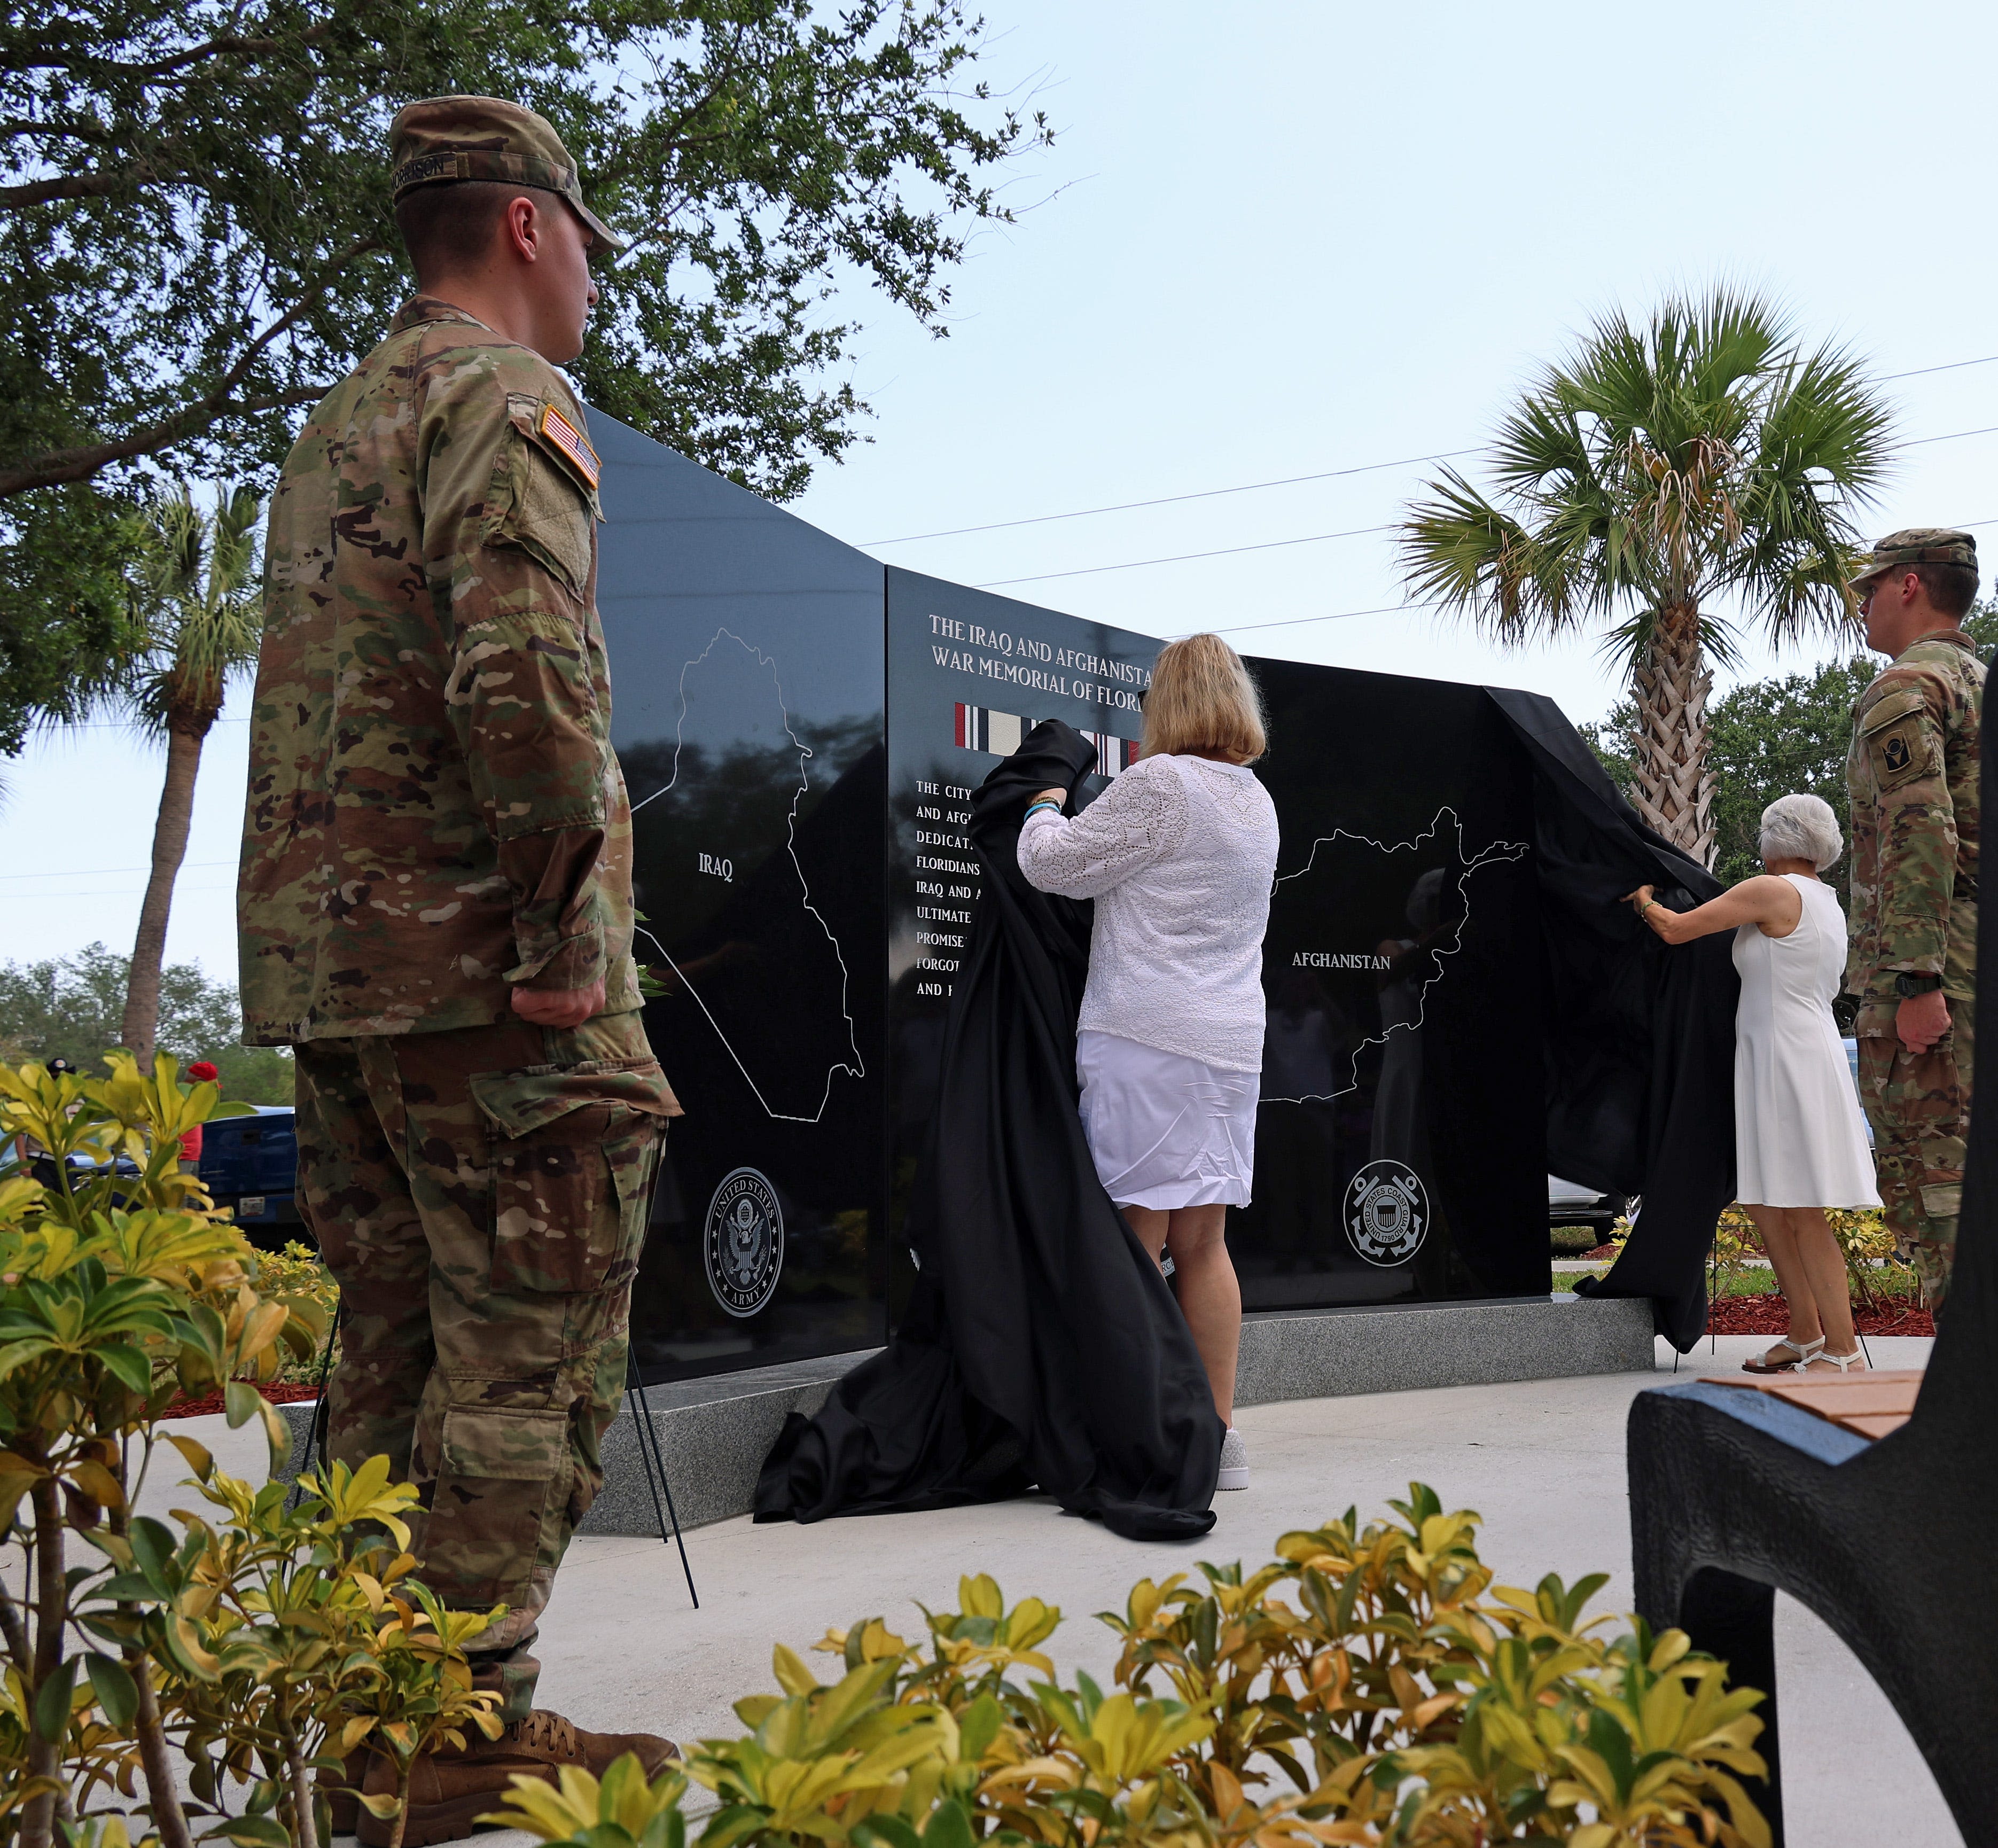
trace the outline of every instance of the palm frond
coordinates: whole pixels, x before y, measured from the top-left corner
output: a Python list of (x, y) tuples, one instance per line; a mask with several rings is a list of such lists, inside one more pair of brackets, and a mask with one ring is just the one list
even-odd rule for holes
[(254, 490), (242, 484), (223, 488), (213, 512), (200, 506), (184, 481), (156, 496), (147, 508), (138, 600), (149, 636), (149, 647), (125, 680), (124, 704), (140, 729), (154, 735), (192, 728), (204, 735), (222, 708), (230, 680), (256, 660), (261, 636), (261, 593), (258, 579), (260, 504)]
[(1577, 351), (1538, 376), (1500, 424), (1485, 461), (1492, 498), (1454, 473), (1410, 509), (1400, 528), (1399, 557), (1409, 589), (1510, 641), (1571, 628), (1591, 616), (1633, 611), (1606, 644), (1618, 652), (1640, 643), (1655, 611), (1699, 612), (1704, 644), (1723, 657), (1734, 648), (1702, 610), (1720, 590), (1736, 592), (1772, 635), (1785, 639), (1813, 628), (1848, 632), (1852, 615), (1840, 583), (1844, 561), (1858, 547), (1851, 510), (1879, 487), (1891, 457), (1886, 408), (1849, 354), (1830, 346), (1800, 355), (1788, 316), (1762, 296), (1720, 286), (1698, 298), (1666, 300), (1641, 324), (1614, 310), (1598, 318)]
[(1758, 295), (1742, 293), (1723, 285), (1709, 292), (1688, 311), (1682, 306), (1678, 311), (1686, 324), (1682, 365), (1691, 396), (1701, 401), (1717, 404), (1756, 386), (1795, 341), (1789, 316), (1773, 303)]
[(1867, 384), (1858, 359), (1844, 350), (1827, 345), (1795, 362), (1774, 380), (1763, 408), (1757, 464), (1786, 478), (1811, 470), (1823, 471), (1825, 484), (1845, 501), (1869, 499), (1884, 483), (1894, 458), (1889, 410), (1884, 400)]
[(1447, 470), (1442, 479), (1429, 484), (1431, 500), (1412, 509), (1398, 543), (1410, 590), (1421, 600), (1436, 602), (1447, 612), (1464, 615), (1503, 639), (1519, 641), (1539, 634), (1557, 635), (1572, 628), (1588, 613), (1590, 586), (1576, 569), (1578, 551), (1557, 534), (1536, 533), (1495, 507), (1454, 470)]
[(1646, 337), (1619, 312), (1599, 317), (1581, 350), (1565, 363), (1550, 369), (1543, 389), (1577, 415), (1585, 417), (1599, 427), (1599, 440), (1606, 455), (1624, 448), (1632, 432), (1651, 427), (1659, 411), (1658, 369)]
[(1488, 470), (1502, 493), (1536, 497), (1569, 490), (1595, 476), (1596, 461), (1580, 417), (1557, 391), (1544, 389), (1530, 393), (1501, 424), (1488, 460)]

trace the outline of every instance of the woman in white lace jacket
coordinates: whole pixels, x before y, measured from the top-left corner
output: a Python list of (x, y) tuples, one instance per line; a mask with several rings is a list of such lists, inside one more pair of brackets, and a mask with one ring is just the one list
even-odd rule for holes
[(1247, 765), (1266, 749), (1260, 697), (1239, 657), (1217, 635), (1197, 634), (1162, 650), (1146, 701), (1143, 754), (1078, 816), (1063, 817), (1066, 791), (1044, 791), (1028, 812), (1018, 845), (1021, 871), (1038, 889), (1095, 901), (1089, 971), (1079, 1018), (1077, 1061), (1082, 1120), (1101, 1180), (1146, 1250), (1172, 1256), (1179, 1301), (1206, 1366), (1218, 1412), (1230, 1428), (1222, 1450), (1220, 1488), (1247, 1486), (1246, 1451), (1231, 1423), (1240, 1324), (1240, 1293), (1224, 1239), (1227, 1207), (1250, 1202), (1265, 1019), (1260, 965), (1279, 837), (1274, 805)]

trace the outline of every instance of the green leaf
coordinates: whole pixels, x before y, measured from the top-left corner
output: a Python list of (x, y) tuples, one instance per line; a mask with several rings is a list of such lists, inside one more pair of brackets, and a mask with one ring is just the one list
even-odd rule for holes
[(968, 1815), (962, 1804), (954, 1798), (940, 1803), (925, 1828), (922, 1837), (923, 1848), (974, 1848), (974, 1838)]
[(223, 1393), (226, 1417), (230, 1428), (238, 1428), (256, 1414), (264, 1402), (253, 1385), (242, 1380), (231, 1379), (226, 1383)]
[(920, 1848), (919, 1836), (907, 1822), (890, 1812), (873, 1814), (855, 1826), (850, 1836), (856, 1848)]
[(267, 1815), (246, 1815), (228, 1819), (203, 1834), (203, 1841), (226, 1841), (236, 1845), (236, 1848), (292, 1848), (290, 1835), (272, 1818)]
[(94, 1652), (86, 1659), (87, 1670), (95, 1694), (109, 1724), (118, 1732), (128, 1732), (136, 1718), (139, 1706), (139, 1693), (134, 1679), (123, 1663), (114, 1658)]
[(141, 1516), (134, 1519), (127, 1534), (134, 1560), (156, 1596), (171, 1596), (175, 1580), (169, 1570), (175, 1561), (175, 1544), (172, 1535), (162, 1523), (152, 1517)]
[(152, 1384), (152, 1369), (150, 1358), (143, 1350), (122, 1340), (102, 1344), (95, 1350), (95, 1358), (133, 1393), (147, 1392)]
[(959, 1717), (960, 1753), (963, 1759), (973, 1762), (982, 1757), (997, 1736), (1004, 1719), (1003, 1711), (996, 1698), (989, 1692), (981, 1694)]
[(77, 1663), (74, 1658), (64, 1659), (36, 1691), (32, 1708), (35, 1734), (47, 1742), (60, 1746), (66, 1738), (72, 1709)]
[(0, 1378), (5, 1377), (29, 1361), (50, 1351), (50, 1344), (46, 1338), (31, 1338), (12, 1341), (0, 1350)]
[(270, 1474), (275, 1478), (282, 1470), (289, 1455), (292, 1441), (289, 1425), (275, 1408), (259, 1393), (257, 1396), (257, 1408), (263, 1422), (267, 1442)]

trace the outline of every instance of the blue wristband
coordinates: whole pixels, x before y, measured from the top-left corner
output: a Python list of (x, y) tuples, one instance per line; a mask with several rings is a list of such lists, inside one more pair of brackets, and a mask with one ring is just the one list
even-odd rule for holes
[(1042, 800), (1030, 805), (1022, 819), (1029, 818), (1035, 813), (1044, 809), (1054, 812), (1058, 817), (1061, 811), (1061, 805), (1049, 800)]

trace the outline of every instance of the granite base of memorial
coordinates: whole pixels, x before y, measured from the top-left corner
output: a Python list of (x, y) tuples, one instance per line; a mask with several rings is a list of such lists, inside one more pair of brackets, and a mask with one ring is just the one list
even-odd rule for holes
[[(1647, 1370), (1654, 1365), (1654, 1339), (1648, 1303), (1557, 1296), (1523, 1300), (1253, 1314), (1245, 1317), (1237, 1403), (1249, 1407), (1295, 1400)], [(648, 1387), (652, 1428), (682, 1526), (690, 1529), (748, 1514), (762, 1461), (790, 1412), (815, 1413), (835, 1382), (873, 1349)], [(633, 1396), (604, 1441), (605, 1486), (579, 1531), (585, 1535), (660, 1535), (662, 1527), (646, 1476)], [(301, 1456), (315, 1405), (306, 1403), (278, 1407), (294, 1431), (293, 1459)]]

